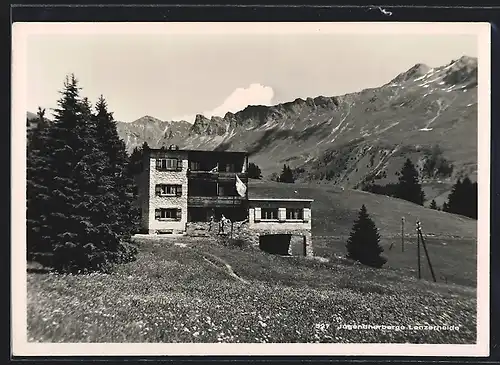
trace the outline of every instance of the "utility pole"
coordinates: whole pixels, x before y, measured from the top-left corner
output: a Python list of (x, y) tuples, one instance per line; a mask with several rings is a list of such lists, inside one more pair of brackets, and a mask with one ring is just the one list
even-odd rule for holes
[(427, 249), (421, 230), (421, 227), (420, 222), (417, 222), (417, 228), (419, 237), (420, 236), (427, 260), (431, 273), (432, 277), (434, 282), (436, 282), (436, 278), (433, 269)]
[(401, 242), (402, 252), (404, 252), (404, 227), (405, 219), (406, 218), (402, 217), (401, 222), (402, 226), (401, 224)]
[(418, 278), (420, 281), (421, 277), (421, 270), (420, 251), (420, 243), (419, 226), (419, 221), (417, 221), (417, 253), (418, 271)]
[[(404, 252), (404, 223), (405, 219), (403, 216), (401, 219), (402, 224), (401, 229), (401, 236), (402, 252)], [(391, 251), (394, 244), (395, 241), (392, 241), (390, 246), (389, 249)]]

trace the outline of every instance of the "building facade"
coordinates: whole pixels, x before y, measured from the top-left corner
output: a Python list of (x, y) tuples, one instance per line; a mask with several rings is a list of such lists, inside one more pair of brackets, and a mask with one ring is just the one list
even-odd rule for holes
[(249, 222), (248, 227), (249, 231), (253, 233), (255, 244), (257, 244), (257, 240), (262, 249), (278, 253), (285, 253), (286, 250), (289, 254), (312, 256), (311, 209), (313, 199), (287, 198), (249, 198)]
[(175, 146), (144, 151), (143, 169), (138, 179), (139, 202), (141, 209), (141, 223), (143, 233), (154, 234), (221, 235), (216, 223), (227, 218), (232, 224), (221, 233), (237, 238), (241, 237), (270, 252), (312, 256), (311, 211), (312, 199), (269, 197), (249, 197), (248, 178), (248, 154), (244, 152), (181, 150)]
[(248, 197), (246, 191), (243, 197), (238, 193), (236, 186), (238, 179), (246, 188), (248, 181), (247, 175), (248, 155), (243, 152), (229, 152), (182, 150), (173, 147), (166, 149), (150, 149), (144, 153), (143, 170), (139, 179), (139, 198), (141, 209), (141, 216), (142, 230), (149, 234), (172, 233), (186, 233), (187, 222), (200, 222), (209, 221), (211, 216), (218, 220), (222, 215), (232, 220), (244, 220), (247, 214), (247, 207)]

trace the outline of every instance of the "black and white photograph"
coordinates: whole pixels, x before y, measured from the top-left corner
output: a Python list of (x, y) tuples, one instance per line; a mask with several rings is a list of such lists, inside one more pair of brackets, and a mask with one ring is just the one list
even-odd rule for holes
[(17, 204), (12, 205), (13, 339), (14, 355), (224, 355), (230, 354), (301, 355), (488, 355), (489, 341), (489, 279), (490, 29), (487, 23), (15, 23), (13, 29), (12, 195)]

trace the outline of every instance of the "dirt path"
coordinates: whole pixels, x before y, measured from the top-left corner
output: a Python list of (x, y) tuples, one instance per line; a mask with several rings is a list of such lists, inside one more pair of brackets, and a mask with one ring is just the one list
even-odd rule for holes
[[(245, 284), (250, 284), (250, 283), (236, 274), (230, 264), (221, 258), (213, 254), (205, 252), (191, 245), (190, 243), (173, 241), (173, 245), (175, 246), (193, 250), (202, 257), (206, 261), (219, 270), (224, 270), (228, 275)], [(223, 267), (213, 262), (215, 261), (221, 264), (225, 266)]]
[(204, 256), (208, 256), (212, 258), (225, 266), (226, 269), (228, 274), (234, 278), (245, 284), (249, 284), (249, 282), (238, 276), (234, 271), (231, 265), (224, 260), (212, 254), (206, 253), (202, 253), (204, 260), (208, 262), (218, 269), (222, 269), (221, 268), (206, 257)]

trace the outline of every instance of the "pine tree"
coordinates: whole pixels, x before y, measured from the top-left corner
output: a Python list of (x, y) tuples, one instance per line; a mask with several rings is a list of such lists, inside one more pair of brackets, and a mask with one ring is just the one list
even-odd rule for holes
[(420, 184), (419, 180), (419, 176), (417, 171), (414, 165), (408, 157), (400, 173), (399, 180), (396, 190), (396, 197), (402, 199), (421, 205), (423, 205), (425, 198), (425, 196)]
[(477, 183), (472, 183), (469, 177), (465, 177), (462, 183), (462, 207), (460, 214), (472, 218), (477, 219)]
[(288, 165), (287, 170), (288, 168), (288, 172), (290, 183), (294, 183), (295, 182), (295, 178), (292, 171), (290, 167)]
[(437, 204), (436, 204), (435, 200), (432, 200), (430, 205), (430, 209), (437, 210), (438, 210)]
[(463, 195), (462, 182), (460, 177), (453, 186), (448, 198), (447, 202), (444, 204), (443, 209), (446, 212), (460, 214), (458, 213), (462, 211), (461, 206), (463, 199)]
[(116, 230), (120, 233), (123, 245), (127, 247), (118, 246), (125, 251), (123, 251), (124, 258), (128, 257), (130, 253), (126, 250), (136, 251), (133, 245), (129, 245), (131, 235), (139, 230), (140, 211), (133, 205), (136, 198), (134, 179), (129, 173), (128, 168), (129, 159), (124, 141), (119, 137), (113, 115), (108, 110), (107, 103), (101, 94), (96, 105), (96, 110), (95, 119), (97, 134), (96, 142), (100, 144), (100, 149), (104, 151), (110, 163), (110, 167), (108, 173), (111, 177), (111, 181), (116, 193), (117, 199), (114, 205), (116, 215)]
[(466, 177), (462, 180), (459, 178), (452, 188), (452, 190), (448, 197), (448, 200), (443, 207), (443, 210), (450, 213), (462, 215), (472, 218), (477, 219), (477, 183), (472, 183), (468, 177)]
[(471, 185), (471, 191), (470, 196), (468, 208), (469, 207), (468, 213), (469, 211), (468, 217), (475, 219), (478, 219), (478, 184), (479, 183), (475, 182)]
[(109, 161), (97, 142), (97, 131), (93, 118), (90, 102), (86, 98), (80, 100), (78, 82), (73, 75), (66, 81), (62, 99), (58, 101), (59, 108), (55, 110), (55, 125), (53, 129), (51, 149), (49, 153), (53, 176), (53, 182), (49, 183), (52, 191), (48, 206), (50, 233), (46, 238), (51, 241), (53, 254), (52, 267), (59, 271), (73, 272), (104, 269), (112, 260), (107, 253), (112, 252), (117, 244), (117, 236), (106, 222), (114, 195), (112, 183), (108, 174)]
[(260, 170), (259, 166), (252, 162), (248, 164), (248, 171), (247, 173), (249, 178), (257, 179), (261, 179), (262, 177), (261, 168)]
[(36, 255), (51, 251), (47, 244), (43, 239), (43, 231), (45, 227), (46, 214), (44, 202), (48, 199), (49, 189), (44, 178), (47, 172), (47, 159), (44, 154), (45, 148), (48, 143), (48, 134), (50, 125), (45, 118), (45, 110), (39, 107), (37, 124), (30, 134), (27, 146), (27, 162), (26, 166), (27, 170), (27, 259), (34, 259)]
[(136, 146), (129, 157), (128, 164), (128, 172), (130, 176), (135, 177), (143, 171), (143, 161), (144, 151), (146, 151), (150, 148), (147, 142), (143, 142), (142, 146)]
[(381, 256), (383, 249), (380, 245), (380, 236), (373, 220), (369, 217), (365, 205), (362, 206), (354, 223), (348, 240), (346, 244), (347, 252), (347, 257), (369, 266), (380, 268), (385, 264), (387, 260), (385, 257)]
[(284, 163), (283, 169), (280, 175), (279, 180), (280, 182), (289, 183), (293, 183), (295, 182), (292, 171), (291, 171), (290, 167), (285, 164)]
[[(35, 173), (38, 184), (31, 192), (32, 200), (28, 207), (28, 216), (33, 216), (37, 208), (41, 217), (31, 230), (37, 233), (33, 236), (43, 242), (43, 248), (52, 254), (49, 265), (58, 271), (73, 272), (98, 270), (107, 271), (114, 263), (123, 262), (123, 231), (120, 206), (121, 188), (116, 186), (116, 176), (112, 174), (116, 169), (100, 142), (97, 119), (92, 113), (92, 107), (87, 98), (81, 99), (77, 79), (72, 75), (66, 79), (58, 107), (54, 112), (55, 119), (48, 131), (46, 141), (39, 154), (44, 163)], [(41, 190), (42, 194), (33, 195)]]

